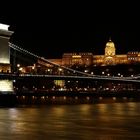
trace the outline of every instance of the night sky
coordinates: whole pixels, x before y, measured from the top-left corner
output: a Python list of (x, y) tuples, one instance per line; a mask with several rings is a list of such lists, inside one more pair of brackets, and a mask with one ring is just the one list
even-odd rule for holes
[(50, 14), (45, 11), (45, 13), (41, 12), (33, 12), (29, 14), (26, 12), (19, 15), (16, 13), (11, 13), (1, 16), (0, 21), (2, 23), (11, 25), (9, 29), (15, 31), (11, 38), (11, 42), (28, 50), (46, 58), (60, 58), (64, 52), (91, 52), (94, 54), (104, 54), (104, 50), (106, 42), (108, 41), (109, 37), (111, 37), (116, 46), (117, 54), (127, 53), (129, 51), (140, 51), (140, 34), (139, 36), (140, 27), (137, 21), (129, 18), (125, 21), (122, 15), (121, 18), (117, 18), (114, 14), (113, 20), (111, 15), (105, 14), (100, 16), (99, 14), (96, 16), (92, 15), (90, 16), (80, 15), (72, 16), (68, 15)]

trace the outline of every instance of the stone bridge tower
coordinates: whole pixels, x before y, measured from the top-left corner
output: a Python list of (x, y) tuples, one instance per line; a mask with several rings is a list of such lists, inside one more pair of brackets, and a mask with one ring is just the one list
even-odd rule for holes
[[(8, 43), (10, 38), (13, 33), (13, 32), (8, 30), (9, 26), (10, 25), (0, 24), (0, 73), (9, 73), (11, 72), (10, 57), (10, 50), (9, 45)], [(14, 93), (13, 92), (13, 81), (11, 80), (0, 79), (0, 94)]]

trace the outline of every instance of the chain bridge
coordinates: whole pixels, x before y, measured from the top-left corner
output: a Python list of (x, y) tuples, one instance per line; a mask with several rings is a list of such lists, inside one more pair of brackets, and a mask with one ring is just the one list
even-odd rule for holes
[[(117, 75), (119, 76), (109, 75), (99, 75), (93, 74), (83, 71), (55, 63), (45, 58), (27, 50), (9, 41), (13, 31), (8, 31), (10, 30), (3, 28), (5, 29), (0, 29), (0, 94), (18, 94), (25, 93), (25, 95), (32, 93), (42, 93), (47, 95), (52, 92), (56, 94), (56, 92), (63, 92), (63, 94), (67, 92), (90, 93), (97, 93), (101, 92), (117, 93), (129, 91), (138, 92), (140, 91), (139, 86), (140, 78), (140, 74), (128, 76)], [(23, 70), (26, 66), (32, 70), (30, 71)]]

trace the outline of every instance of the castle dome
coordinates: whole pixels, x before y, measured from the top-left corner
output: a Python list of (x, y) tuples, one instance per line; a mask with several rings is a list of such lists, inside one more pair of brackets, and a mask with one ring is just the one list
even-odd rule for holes
[(110, 39), (109, 40), (106, 44), (106, 47), (113, 48), (115, 48), (115, 46), (114, 42)]
[(114, 42), (112, 42), (111, 37), (107, 43), (106, 42), (105, 51), (105, 55), (108, 56), (114, 56), (115, 54), (116, 49), (115, 46)]

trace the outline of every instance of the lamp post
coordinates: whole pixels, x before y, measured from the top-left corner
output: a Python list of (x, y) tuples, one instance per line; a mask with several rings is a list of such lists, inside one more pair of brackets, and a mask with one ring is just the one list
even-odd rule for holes
[(57, 74), (61, 75), (63, 70), (64, 69), (60, 68), (58, 70), (59, 73)]

